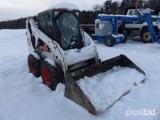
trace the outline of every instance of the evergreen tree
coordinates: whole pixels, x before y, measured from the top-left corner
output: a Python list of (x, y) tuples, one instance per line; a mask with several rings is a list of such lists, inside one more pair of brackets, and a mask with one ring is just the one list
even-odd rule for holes
[(159, 5), (160, 5), (160, 0), (154, 0), (154, 3), (153, 0), (149, 0), (148, 2), (149, 6), (149, 8), (154, 9)]

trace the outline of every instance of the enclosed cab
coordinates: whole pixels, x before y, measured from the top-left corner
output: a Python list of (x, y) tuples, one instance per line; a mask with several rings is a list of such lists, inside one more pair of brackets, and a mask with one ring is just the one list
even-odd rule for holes
[(70, 11), (64, 8), (65, 9), (50, 9), (46, 11), (42, 12), (38, 14), (38, 27), (39, 29), (53, 40), (54, 40), (65, 50), (76, 48), (81, 48), (85, 45), (84, 44), (82, 37), (81, 31), (79, 25), (79, 23), (77, 17), (80, 11), (76, 10), (74, 10)]

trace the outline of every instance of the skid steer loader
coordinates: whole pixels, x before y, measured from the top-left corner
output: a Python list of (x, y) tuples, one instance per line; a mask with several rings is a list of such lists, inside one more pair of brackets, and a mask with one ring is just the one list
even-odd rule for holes
[[(145, 75), (144, 71), (142, 70), (124, 55), (120, 55), (116, 57), (101, 62), (95, 45), (90, 36), (85, 33), (79, 26), (78, 17), (79, 11), (78, 9), (64, 8), (59, 8), (51, 8), (43, 12), (42, 12), (37, 15), (37, 23), (31, 18), (27, 18), (26, 23), (27, 33), (26, 31), (29, 53), (28, 60), (28, 64), (30, 72), (36, 77), (41, 76), (43, 81), (51, 90), (55, 90), (58, 83), (60, 82), (65, 84), (65, 91), (64, 95), (71, 100), (88, 110), (91, 114), (96, 115), (97, 111), (89, 99), (82, 90), (79, 86), (76, 81), (85, 76), (89, 77), (106, 71), (111, 69), (116, 66), (126, 67), (133, 68), (144, 75)], [(124, 92), (119, 98), (125, 94)], [(113, 104), (112, 102), (109, 106)]]

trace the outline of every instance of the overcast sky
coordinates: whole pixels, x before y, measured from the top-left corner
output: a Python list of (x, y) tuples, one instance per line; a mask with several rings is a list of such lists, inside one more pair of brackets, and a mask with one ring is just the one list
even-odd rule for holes
[(102, 5), (106, 0), (0, 0), (0, 21), (20, 18), (23, 17), (36, 15), (38, 13), (46, 9), (50, 6), (58, 3), (65, 2), (69, 2), (75, 4), (79, 7), (80, 10), (91, 10), (94, 4), (98, 4)]

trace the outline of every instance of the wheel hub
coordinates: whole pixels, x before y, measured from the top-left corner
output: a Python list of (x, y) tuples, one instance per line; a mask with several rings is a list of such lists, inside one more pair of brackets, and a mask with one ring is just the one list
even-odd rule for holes
[(150, 41), (151, 38), (149, 32), (145, 32), (147, 33), (144, 33), (143, 38), (145, 41)]
[(111, 44), (111, 40), (109, 39), (106, 40), (106, 41), (109, 46)]

